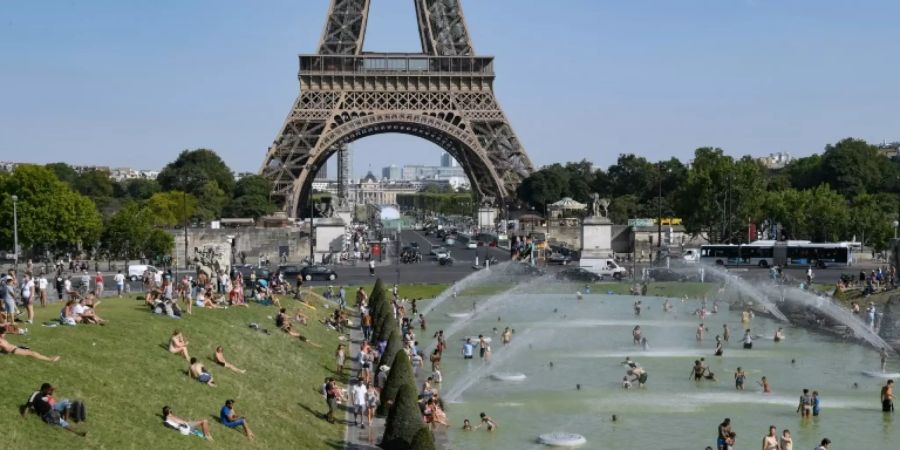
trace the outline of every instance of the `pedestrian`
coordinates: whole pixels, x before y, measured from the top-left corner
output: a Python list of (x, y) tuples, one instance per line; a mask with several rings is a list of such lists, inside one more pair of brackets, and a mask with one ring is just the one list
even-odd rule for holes
[(33, 323), (34, 314), (33, 303), (35, 295), (35, 283), (30, 272), (26, 272), (21, 285), (21, 301), (26, 310), (27, 316), (26, 322), (29, 324)]
[(372, 259), (370, 259), (368, 264), (369, 266), (369, 271), (370, 277), (374, 277), (375, 275), (375, 261)]
[(334, 414), (337, 407), (337, 401), (338, 389), (334, 378), (328, 378), (328, 379), (325, 385), (325, 397), (328, 410), (326, 414), (326, 418), (330, 424), (335, 422)]
[(120, 269), (114, 277), (114, 280), (116, 284), (116, 288), (118, 297), (121, 298), (123, 294), (124, 290), (125, 277)]
[(46, 272), (42, 271), (39, 276), (37, 280), (36, 287), (36, 296), (37, 296), (42, 308), (46, 306), (47, 300), (47, 290), (49, 286), (48, 281), (46, 277)]

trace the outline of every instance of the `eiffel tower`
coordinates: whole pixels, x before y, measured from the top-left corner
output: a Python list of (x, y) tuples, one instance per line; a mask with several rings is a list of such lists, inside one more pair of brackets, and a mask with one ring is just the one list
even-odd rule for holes
[(385, 133), (402, 133), (427, 139), (450, 153), (464, 169), (482, 205), (498, 206), (510, 203), (521, 180), (532, 171), (532, 165), (493, 93), (493, 57), (475, 55), (459, 0), (414, 0), (422, 49), (422, 53), (370, 53), (363, 50), (370, 0), (332, 0), (317, 54), (299, 56), (300, 94), (267, 154), (260, 173), (273, 182), (273, 197), (291, 217), (297, 217), (310, 192), (312, 181), (318, 169), (334, 154), (354, 141), (367, 136)]

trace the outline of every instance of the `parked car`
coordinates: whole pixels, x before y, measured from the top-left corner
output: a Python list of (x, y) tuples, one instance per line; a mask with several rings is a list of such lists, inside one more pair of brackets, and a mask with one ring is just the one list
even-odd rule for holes
[(620, 280), (627, 275), (627, 270), (623, 267), (619, 266), (613, 259), (607, 258), (582, 258), (579, 262), (580, 267), (589, 270), (602, 277), (609, 277)]
[(572, 261), (571, 256), (563, 254), (554, 252), (549, 256), (547, 260), (548, 264), (552, 264), (565, 265)]
[(297, 275), (301, 273), (303, 267), (299, 265), (283, 264), (278, 266), (278, 271), (284, 276), (285, 280), (295, 279)]
[(310, 281), (318, 279), (319, 280), (326, 280), (331, 281), (336, 279), (337, 275), (335, 271), (329, 267), (321, 265), (312, 265), (303, 267), (300, 272), (304, 280)]
[(159, 269), (153, 266), (149, 265), (128, 265), (128, 277), (132, 282), (140, 280), (143, 278), (143, 274), (148, 270), (152, 275), (156, 283), (159, 284), (162, 282), (162, 278), (163, 272)]
[(599, 275), (584, 268), (576, 267), (568, 268), (557, 273), (556, 278), (560, 280), (582, 282), (588, 283), (601, 281), (602, 277)]
[(475, 241), (470, 239), (467, 243), (466, 246), (467, 249), (477, 249), (478, 245), (478, 242)]

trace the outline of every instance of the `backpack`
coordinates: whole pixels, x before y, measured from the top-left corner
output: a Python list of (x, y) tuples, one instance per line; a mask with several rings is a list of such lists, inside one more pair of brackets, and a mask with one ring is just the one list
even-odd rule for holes
[(77, 423), (86, 421), (86, 409), (84, 403), (81, 401), (75, 400), (71, 405), (69, 411), (70, 418)]

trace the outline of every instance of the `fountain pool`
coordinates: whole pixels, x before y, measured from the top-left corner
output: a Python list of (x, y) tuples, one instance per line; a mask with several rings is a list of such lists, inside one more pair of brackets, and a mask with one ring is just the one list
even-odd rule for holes
[[(459, 354), (461, 341), (450, 336), (442, 364), (444, 381), (442, 393), (452, 393), (447, 412), (451, 421), (450, 437), (453, 449), (516, 449), (545, 448), (537, 440), (540, 434), (555, 432), (577, 433), (588, 440), (582, 448), (639, 449), (701, 449), (708, 445), (715, 447), (716, 426), (724, 417), (731, 417), (739, 448), (756, 448), (770, 424), (791, 430), (796, 448), (813, 448), (824, 436), (832, 439), (834, 449), (895, 448), (900, 437), (900, 419), (880, 412), (879, 391), (889, 374), (880, 376), (877, 351), (855, 344), (842, 342), (760, 316), (752, 320), (752, 334), (765, 336), (754, 341), (753, 350), (742, 350), (740, 340), (743, 331), (739, 313), (724, 307), (703, 322), (710, 331), (702, 342), (696, 341), (695, 332), (699, 319), (692, 314), (699, 302), (674, 300), (675, 311), (664, 313), (661, 298), (641, 297), (645, 307), (639, 318), (633, 314), (633, 296), (588, 295), (577, 301), (574, 286), (559, 285), (570, 293), (516, 293), (515, 298), (490, 313), (460, 320), (447, 315), (471, 310), (471, 299), (448, 300), (430, 315), (430, 331), (453, 326), (456, 336), (485, 335), (493, 337), (493, 362), (464, 361)], [(803, 387), (820, 391), (822, 415), (805, 421), (794, 412)], [(621, 382), (626, 370), (621, 363), (628, 355), (648, 371), (647, 387), (622, 390)], [(461, 432), (463, 418), (477, 423), (479, 412), (485, 412), (500, 424), (496, 432)], [(703, 356), (719, 381), (696, 383), (688, 379), (693, 362)], [(723, 357), (713, 357), (714, 339), (727, 322), (732, 334)], [(632, 342), (631, 329), (639, 324), (650, 344), (646, 352)], [(739, 365), (747, 372), (746, 391), (735, 391), (733, 373)], [(517, 331), (510, 346), (503, 348), (498, 334), (508, 325)], [(756, 383), (763, 375), (769, 379), (773, 393), (764, 395)], [(786, 341), (776, 343), (770, 338), (778, 327), (784, 327)], [(888, 363), (888, 372), (900, 372), (897, 359)]]

